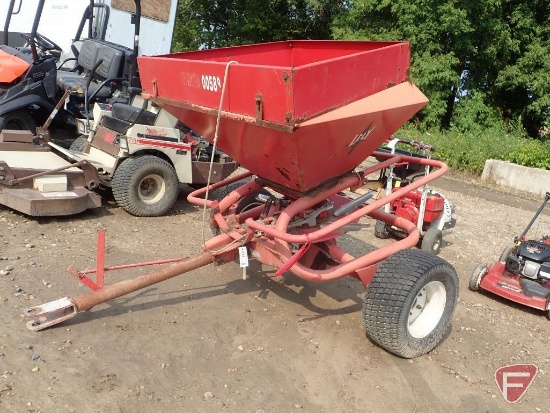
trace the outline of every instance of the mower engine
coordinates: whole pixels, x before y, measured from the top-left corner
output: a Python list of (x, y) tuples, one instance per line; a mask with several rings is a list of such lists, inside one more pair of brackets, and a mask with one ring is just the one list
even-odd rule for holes
[(541, 242), (533, 240), (524, 241), (518, 248), (517, 255), (511, 253), (506, 259), (505, 266), (505, 270), (516, 275), (525, 277), (534, 280), (550, 280), (550, 239), (546, 238)]
[[(396, 215), (416, 224), (419, 218), (422, 195), (422, 191), (411, 191), (405, 196), (396, 200), (391, 203), (391, 209)], [(445, 199), (439, 194), (431, 192), (427, 194), (424, 218), (424, 224), (429, 227), (431, 223), (435, 221), (440, 217), (444, 210)], [(400, 188), (394, 188), (393, 191), (394, 191)]]
[(550, 319), (550, 236), (528, 240), (526, 236), (529, 230), (538, 219), (550, 199), (550, 192), (547, 192), (544, 200), (522, 234), (514, 239), (515, 245), (506, 248), (500, 256), (499, 261), (488, 266), (484, 264), (478, 264), (474, 270), (470, 279), (469, 286), (470, 290), (475, 291), (482, 290), (491, 292), (506, 299), (537, 309), (546, 311)]

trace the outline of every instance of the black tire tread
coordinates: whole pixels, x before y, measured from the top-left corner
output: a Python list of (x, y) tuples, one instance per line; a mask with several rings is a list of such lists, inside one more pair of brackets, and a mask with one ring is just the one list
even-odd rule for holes
[[(424, 235), (422, 239), (421, 246), (421, 250), (433, 254), (438, 255), (441, 249), (442, 239), (442, 231), (437, 228), (433, 227), (428, 229)], [(435, 250), (434, 247), (437, 244), (439, 244)]]
[(479, 281), (480, 273), (485, 270), (486, 272), (487, 266), (484, 264), (478, 264), (475, 269), (474, 269), (470, 278), (468, 287), (471, 291), (476, 292), (479, 290), (478, 279)]
[(390, 236), (389, 232), (387, 228), (388, 226), (384, 221), (378, 220), (377, 220), (375, 224), (374, 233), (375, 237), (381, 239), (388, 239)]
[(506, 247), (501, 254), (498, 261), (501, 262), (505, 262), (509, 254), (517, 255), (518, 246), (516, 245), (512, 245)]
[[(390, 352), (404, 358), (414, 358), (426, 353), (435, 348), (451, 328), (450, 320), (458, 297), (458, 277), (453, 267), (446, 261), (432, 254), (417, 250), (401, 250), (378, 264), (377, 272), (368, 287), (364, 300), (362, 312), (367, 336), (378, 345)], [(410, 296), (415, 292), (415, 287), (421, 282), (423, 287), (426, 283), (422, 280), (435, 272), (446, 272), (450, 277), (454, 291), (447, 288), (447, 304), (440, 323), (430, 334), (423, 338), (411, 343), (407, 329), (403, 328), (408, 318), (409, 308), (405, 308), (408, 300), (415, 298)]]
[(14, 129), (20, 130), (30, 130), (34, 134), (36, 131), (36, 125), (31, 115), (27, 109), (19, 109), (0, 116), (0, 131), (7, 128), (8, 124), (14, 120), (21, 125)]
[[(241, 212), (253, 202), (258, 194), (270, 195), (268, 191), (264, 189), (261, 189), (257, 191), (247, 195), (239, 200), (238, 205), (235, 211), (238, 215)], [(242, 180), (238, 181), (221, 188), (217, 191), (215, 195), (217, 200), (220, 201), (226, 197), (232, 192), (249, 181), (246, 179)], [(212, 222), (210, 222), (210, 227), (212, 234), (216, 236), (221, 233), (220, 229), (214, 226)]]
[[(112, 190), (114, 198), (119, 206), (132, 215), (141, 217), (150, 216), (161, 216), (168, 212), (176, 202), (179, 190), (179, 181), (174, 168), (166, 161), (158, 157), (151, 155), (144, 155), (130, 158), (122, 162), (116, 170), (112, 182)], [(166, 195), (156, 205), (144, 205), (140, 203), (132, 183), (134, 176), (142, 170), (147, 168), (156, 169), (164, 169), (165, 174), (164, 178), (166, 182)]]
[(87, 141), (88, 137), (84, 135), (82, 135), (78, 137), (70, 144), (69, 150), (76, 152), (83, 152), (85, 146)]
[[(228, 185), (219, 189), (215, 191), (214, 195), (215, 199), (219, 202), (227, 196), (236, 189), (244, 184), (247, 180), (241, 180)], [(221, 230), (216, 226), (215, 227), (212, 220), (210, 220), (209, 225), (212, 235), (216, 236), (221, 234)]]

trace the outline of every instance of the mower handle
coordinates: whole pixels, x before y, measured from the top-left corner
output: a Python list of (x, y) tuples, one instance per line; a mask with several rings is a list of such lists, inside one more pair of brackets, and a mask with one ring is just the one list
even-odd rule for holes
[(432, 152), (432, 153), (435, 152), (435, 148), (431, 145), (422, 141), (405, 139), (403, 138), (393, 137), (390, 139), (394, 139), (401, 143), (404, 143), (413, 147), (420, 150)]

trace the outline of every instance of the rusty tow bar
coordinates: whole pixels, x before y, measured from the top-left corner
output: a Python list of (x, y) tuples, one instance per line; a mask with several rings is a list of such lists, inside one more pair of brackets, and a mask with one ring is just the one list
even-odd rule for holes
[(97, 305), (139, 290), (209, 264), (214, 262), (214, 257), (212, 253), (205, 252), (200, 255), (178, 263), (140, 276), (135, 278), (122, 281), (109, 286), (104, 287), (95, 291), (72, 298), (66, 297), (38, 306), (28, 308), (23, 310), (23, 314), (30, 319), (27, 323), (27, 328), (33, 331), (39, 331), (69, 319), (73, 317), (80, 312), (87, 311)]

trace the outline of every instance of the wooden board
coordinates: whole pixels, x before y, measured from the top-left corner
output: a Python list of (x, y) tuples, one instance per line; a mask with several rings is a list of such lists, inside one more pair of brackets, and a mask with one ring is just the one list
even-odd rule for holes
[[(171, 0), (149, 0), (141, 3), (142, 13), (143, 16), (162, 21), (168, 22), (170, 13), (171, 4)], [(135, 5), (134, 0), (112, 0), (112, 7), (127, 11), (134, 13), (135, 11)]]

